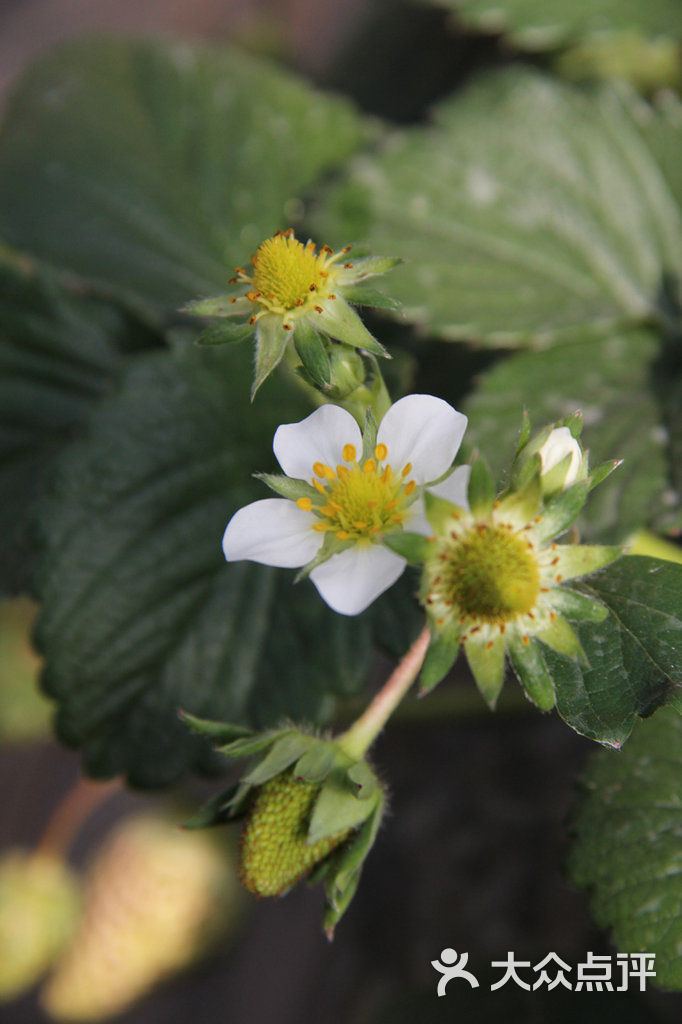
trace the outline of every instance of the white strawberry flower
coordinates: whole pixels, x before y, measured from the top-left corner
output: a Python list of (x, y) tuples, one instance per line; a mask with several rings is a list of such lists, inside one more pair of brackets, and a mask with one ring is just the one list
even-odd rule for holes
[(358, 615), (397, 580), (405, 568), (406, 560), (382, 544), (385, 537), (405, 529), (426, 535), (433, 533), (424, 513), (423, 489), (464, 507), (470, 468), (462, 466), (446, 476), (461, 443), (468, 419), (444, 401), (434, 396), (417, 394), (404, 397), (389, 408), (375, 433), (368, 424), (363, 435), (354, 417), (340, 406), (325, 404), (299, 423), (281, 425), (275, 433), (273, 451), (286, 477), (262, 477), (282, 497), (259, 500), (238, 510), (229, 522), (223, 538), (223, 550), (228, 561), (247, 560), (285, 568), (304, 567), (326, 603), (339, 614)]

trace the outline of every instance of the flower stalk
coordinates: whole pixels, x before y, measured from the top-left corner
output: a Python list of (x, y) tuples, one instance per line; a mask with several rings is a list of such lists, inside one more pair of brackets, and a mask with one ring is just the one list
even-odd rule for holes
[(425, 626), (382, 688), (364, 712), (349, 729), (337, 738), (337, 743), (350, 757), (358, 759), (363, 757), (378, 735), (415, 680), (421, 669), (431, 638), (429, 627)]

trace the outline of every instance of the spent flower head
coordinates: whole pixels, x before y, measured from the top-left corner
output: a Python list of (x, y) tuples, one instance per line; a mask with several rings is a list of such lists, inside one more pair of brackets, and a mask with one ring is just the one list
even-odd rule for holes
[(441, 399), (427, 395), (409, 395), (390, 406), (378, 427), (368, 413), (363, 434), (354, 418), (344, 408), (326, 403), (301, 422), (279, 426), (274, 438), (273, 450), (286, 476), (260, 475), (261, 479), (282, 497), (257, 501), (239, 510), (231, 519), (223, 537), (223, 551), (229, 561), (246, 559), (277, 567), (303, 567), (327, 604), (339, 613), (355, 616), (398, 579), (406, 565), (405, 557), (384, 545), (386, 537), (408, 529), (425, 535), (431, 531), (424, 514), (423, 493), (427, 484), (436, 493), (458, 503), (464, 502), (469, 469), (464, 466), (447, 475), (464, 434), (467, 418)]
[[(462, 646), (482, 695), (494, 706), (503, 683), (506, 656), (530, 698), (543, 709), (554, 707), (554, 684), (542, 650), (547, 647), (570, 659), (585, 659), (579, 640), (569, 621), (588, 619), (600, 622), (607, 614), (606, 608), (570, 583), (614, 561), (623, 551), (618, 547), (559, 544), (554, 539), (567, 530), (583, 507), (590, 489), (618, 464), (610, 462), (559, 490), (546, 491), (543, 448), (553, 428), (528, 443), (524, 440), (512, 470), (510, 488), (496, 497), (493, 481), (483, 460), (474, 461), (468, 489), (468, 509), (427, 493), (426, 512), (433, 531), (429, 540), (405, 535), (398, 541), (405, 553), (424, 562), (421, 598), (427, 611), (433, 637), (420, 678), (426, 691), (442, 680)], [(569, 450), (557, 463), (566, 478), (573, 452)]]
[(290, 228), (263, 241), (251, 258), (249, 270), (238, 267), (230, 283), (231, 293), (190, 303), (184, 309), (194, 315), (217, 318), (217, 323), (200, 337), (199, 341), (208, 344), (243, 341), (255, 335), (256, 345), (255, 373), (252, 396), (282, 359), (290, 340), (294, 343), (307, 382), (334, 396), (339, 386), (333, 374), (332, 342), (376, 355), (387, 356), (385, 349), (369, 332), (350, 304), (397, 309), (399, 304), (366, 285), (367, 280), (385, 273), (401, 261), (396, 258), (372, 257), (350, 261), (350, 245), (336, 252), (325, 245), (318, 252), (312, 240), (302, 244)]

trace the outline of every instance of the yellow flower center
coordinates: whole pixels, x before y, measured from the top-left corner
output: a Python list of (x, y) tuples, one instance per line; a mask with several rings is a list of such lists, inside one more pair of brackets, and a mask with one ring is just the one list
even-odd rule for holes
[(448, 534), (436, 540), (433, 552), (425, 568), (428, 590), (427, 602), (436, 616), (461, 621), (468, 619), (500, 625), (532, 612), (540, 592), (540, 574), (538, 562), (528, 541), (505, 524), (479, 523), (463, 530), (458, 529), (459, 524), (453, 519), (453, 527)]
[(407, 479), (413, 467), (408, 463), (396, 474), (388, 462), (388, 447), (382, 442), (375, 447), (374, 457), (358, 463), (355, 445), (346, 444), (343, 449), (344, 464), (338, 465), (335, 470), (319, 462), (314, 463), (312, 470), (314, 475), (313, 484), (325, 501), (315, 505), (309, 498), (300, 498), (297, 503), (302, 509), (314, 511), (322, 520), (312, 527), (318, 531), (333, 531), (339, 540), (370, 541), (379, 534), (402, 528), (407, 509), (412, 502), (416, 486), (415, 481)]
[(304, 245), (294, 237), (294, 233), (291, 229), (285, 232), (278, 232), (260, 245), (251, 260), (253, 271), (251, 276), (239, 267), (231, 283), (242, 282), (249, 285), (246, 298), (261, 309), (251, 319), (252, 324), (261, 316), (269, 312), (284, 316), (289, 320), (289, 315), (300, 310), (321, 309), (319, 305), (321, 301), (335, 298), (330, 289), (331, 282), (335, 279), (337, 269), (334, 265), (351, 247), (346, 247), (335, 254), (327, 245), (318, 253), (313, 242), (309, 241)]

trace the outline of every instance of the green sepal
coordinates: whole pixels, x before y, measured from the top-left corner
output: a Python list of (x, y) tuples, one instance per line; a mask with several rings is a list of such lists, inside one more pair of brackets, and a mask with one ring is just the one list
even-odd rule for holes
[(419, 695), (422, 696), (432, 691), (444, 678), (454, 663), (459, 653), (459, 634), (439, 633), (432, 639), (426, 654), (419, 681), (420, 685)]
[(284, 330), (281, 317), (273, 314), (262, 316), (256, 323), (256, 344), (255, 373), (251, 391), (251, 400), (253, 400), (258, 390), (282, 359), (292, 332)]
[(541, 641), (558, 653), (577, 661), (581, 662), (584, 666), (588, 666), (588, 662), (579, 640), (573, 629), (563, 617), (558, 616), (536, 631), (535, 638)]
[(333, 938), (334, 928), (349, 905), (357, 888), (364, 862), (374, 843), (380, 827), (385, 807), (385, 800), (381, 794), (372, 813), (358, 831), (353, 841), (346, 844), (330, 857), (325, 884), (327, 904), (323, 920), (323, 926), (329, 939)]
[(552, 496), (558, 493), (562, 492), (571, 463), (573, 456), (570, 452), (549, 470), (542, 474), (542, 488), (544, 496)]
[(490, 649), (485, 641), (470, 638), (463, 644), (468, 663), (479, 690), (490, 707), (494, 708), (504, 683), (505, 655), (506, 645), (503, 636), (497, 636), (491, 643)]
[(310, 820), (307, 837), (307, 844), (312, 845), (339, 832), (354, 828), (361, 824), (372, 813), (373, 805), (372, 800), (360, 799), (357, 794), (357, 787), (348, 776), (347, 769), (338, 766), (328, 775), (315, 802)]
[(618, 460), (609, 460), (598, 465), (595, 469), (591, 471), (587, 479), (588, 487), (590, 491), (602, 482), (617, 468), (624, 463), (622, 459)]
[(308, 750), (317, 742), (316, 737), (293, 730), (281, 736), (272, 746), (266, 755), (243, 777), (242, 781), (252, 786), (261, 785), (290, 767)]
[(362, 462), (364, 463), (367, 459), (374, 458), (374, 453), (377, 442), (378, 424), (372, 409), (368, 405), (365, 414), (363, 433), (363, 439)]
[(296, 321), (294, 328), (294, 344), (298, 355), (305, 370), (314, 386), (325, 390), (329, 385), (331, 380), (331, 362), (324, 341), (307, 318), (301, 318)]
[(369, 799), (375, 792), (378, 787), (378, 781), (374, 773), (365, 760), (360, 760), (348, 768), (347, 773), (348, 777), (357, 788), (356, 795), (358, 799), (363, 800)]
[(358, 260), (354, 263), (353, 272), (353, 281), (356, 282), (370, 277), (383, 275), (405, 261), (400, 257), (385, 257), (375, 256)]
[(572, 436), (575, 440), (579, 441), (583, 430), (584, 424), (582, 412), (576, 411), (555, 424), (555, 427), (559, 427), (563, 426), (568, 428)]
[(421, 534), (404, 531), (398, 531), (384, 535), (383, 544), (403, 558), (411, 565), (421, 565), (426, 561), (431, 545), (428, 539)]
[(477, 457), (472, 463), (467, 495), (469, 507), (472, 515), (477, 519), (488, 519), (492, 511), (496, 496), (496, 490), (494, 480), (486, 461), (481, 457)]
[(262, 482), (273, 491), (283, 497), (293, 501), (306, 497), (310, 498), (314, 504), (321, 504), (321, 495), (313, 486), (305, 481), (292, 478), (279, 474), (253, 473), (254, 478)]
[[(541, 512), (541, 521), (536, 525), (534, 532), (541, 546), (562, 533), (574, 522), (585, 503), (588, 492), (588, 484), (586, 480), (579, 480), (565, 490), (561, 491), (548, 500)], [(556, 468), (563, 465), (563, 460)]]
[(555, 706), (555, 695), (554, 684), (541, 651), (531, 637), (526, 645), (520, 637), (512, 637), (508, 643), (508, 649), (513, 667), (524, 690), (532, 702), (542, 710), (547, 712)]
[(304, 753), (294, 766), (294, 775), (307, 781), (314, 783), (321, 782), (339, 762), (339, 749), (333, 742), (325, 741), (319, 741)]
[(366, 307), (386, 309), (394, 311), (398, 311), (402, 308), (402, 304), (397, 300), (368, 285), (358, 284), (343, 287), (343, 296), (346, 301), (352, 304)]
[(194, 732), (204, 736), (212, 741), (216, 745), (220, 746), (235, 740), (256, 735), (253, 730), (244, 726), (205, 719), (195, 716), (182, 709), (178, 712), (178, 717)]
[(593, 572), (608, 565), (623, 555), (623, 548), (619, 546), (581, 545), (557, 545), (553, 548), (558, 561), (555, 571), (565, 579), (577, 578)]
[(238, 739), (217, 748), (221, 755), (236, 759), (245, 758), (261, 752), (276, 742), (287, 730), (274, 730), (263, 733), (257, 733), (252, 736)]
[(232, 802), (240, 787), (239, 783), (234, 785), (216, 795), (203, 804), (201, 808), (187, 820), (182, 823), (182, 828), (189, 831), (198, 830), (224, 824), (233, 818)]
[(426, 490), (424, 494), (424, 505), (426, 517), (434, 532), (437, 536), (446, 533), (448, 529), (455, 528), (458, 521), (464, 517), (468, 517), (468, 513), (460, 507)]
[(353, 546), (355, 542), (352, 540), (341, 540), (334, 535), (331, 531), (324, 532), (324, 539), (322, 545), (314, 557), (304, 566), (299, 571), (293, 580), (295, 584), (307, 578), (315, 567), (325, 562), (335, 554), (337, 554)]
[(530, 416), (525, 409), (522, 414), (522, 420), (521, 429), (518, 441), (515, 456), (516, 460), (527, 444), (530, 436), (531, 426)]
[(335, 300), (327, 300), (322, 303), (322, 312), (318, 316), (317, 321), (321, 329), (331, 337), (347, 344), (353, 348), (361, 349), (390, 359), (389, 354), (381, 344), (371, 335), (358, 315), (341, 297), (337, 296)]
[(233, 302), (234, 294), (224, 294), (192, 301), (186, 304), (178, 311), (195, 316), (204, 317), (225, 317), (237, 315), (241, 312), (238, 301)]
[(581, 593), (562, 587), (552, 588), (551, 599), (551, 605), (553, 609), (559, 612), (567, 619), (579, 621), (585, 620), (595, 622), (603, 622), (609, 613), (608, 608), (599, 601)]
[(518, 526), (525, 525), (533, 519), (540, 508), (542, 503), (542, 488), (540, 474), (540, 457), (535, 455), (528, 465), (532, 470), (532, 476), (517, 490), (507, 491), (504, 496), (500, 499), (498, 509), (498, 519), (508, 515), (515, 520)]
[(254, 337), (254, 327), (248, 323), (237, 323), (223, 320), (210, 326), (196, 339), (195, 344), (202, 346), (209, 346), (227, 344), (235, 344), (249, 340)]

